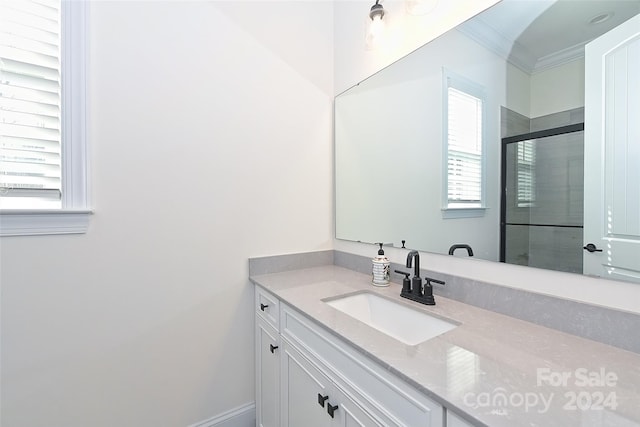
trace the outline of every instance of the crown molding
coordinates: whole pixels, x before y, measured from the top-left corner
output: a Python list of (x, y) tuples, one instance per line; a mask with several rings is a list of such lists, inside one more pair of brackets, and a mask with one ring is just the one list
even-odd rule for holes
[(545, 56), (541, 58), (537, 58), (524, 46), (516, 41), (509, 39), (486, 23), (480, 19), (476, 18), (457, 27), (458, 31), (467, 37), (473, 40), (502, 58), (516, 67), (529, 74), (534, 74), (550, 68), (558, 66), (575, 60), (584, 56), (584, 47), (586, 43), (581, 43), (551, 54)]
[(566, 63), (571, 62), (584, 57), (585, 55), (585, 46), (589, 41), (577, 44), (545, 56), (538, 59), (532, 72), (534, 74)]

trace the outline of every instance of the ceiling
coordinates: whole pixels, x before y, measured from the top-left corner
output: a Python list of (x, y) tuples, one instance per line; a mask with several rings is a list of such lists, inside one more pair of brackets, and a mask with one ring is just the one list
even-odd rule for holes
[[(512, 63), (525, 71), (531, 73), (584, 55), (584, 45), (630, 18), (640, 13), (640, 0), (504, 0), (461, 26), (460, 30), (477, 41), (508, 58)], [(590, 22), (596, 17), (609, 17), (600, 22)]]

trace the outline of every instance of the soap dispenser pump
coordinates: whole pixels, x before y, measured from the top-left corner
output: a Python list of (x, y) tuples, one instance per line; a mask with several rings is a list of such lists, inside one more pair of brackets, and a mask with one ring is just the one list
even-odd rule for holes
[(372, 283), (374, 286), (378, 286), (382, 287), (389, 286), (389, 281), (390, 275), (389, 273), (390, 263), (389, 259), (385, 256), (384, 251), (382, 247), (384, 243), (377, 243), (380, 247), (378, 253), (376, 257), (372, 259)]

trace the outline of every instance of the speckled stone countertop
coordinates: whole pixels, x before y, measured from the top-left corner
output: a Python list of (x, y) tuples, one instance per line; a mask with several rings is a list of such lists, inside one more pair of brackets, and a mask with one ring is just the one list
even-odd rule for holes
[[(392, 283), (389, 287), (382, 288), (371, 286), (371, 276), (332, 265), (252, 276), (251, 281), (269, 291), (285, 303), (301, 312), (314, 322), (346, 342), (433, 399), (462, 416), (475, 425), (497, 427), (534, 426), (554, 427), (591, 426), (608, 426), (615, 427), (640, 426), (640, 354), (627, 351), (437, 296), (435, 306), (425, 306), (400, 297), (400, 286)], [(459, 324), (455, 329), (414, 346), (406, 345), (326, 304), (323, 300), (360, 291), (373, 292), (397, 302)]]

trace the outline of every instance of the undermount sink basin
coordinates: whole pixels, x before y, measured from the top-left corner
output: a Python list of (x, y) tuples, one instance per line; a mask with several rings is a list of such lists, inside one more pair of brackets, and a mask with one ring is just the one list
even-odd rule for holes
[(449, 322), (403, 305), (370, 292), (363, 292), (323, 301), (332, 307), (408, 345), (416, 345), (455, 328), (459, 325)]

